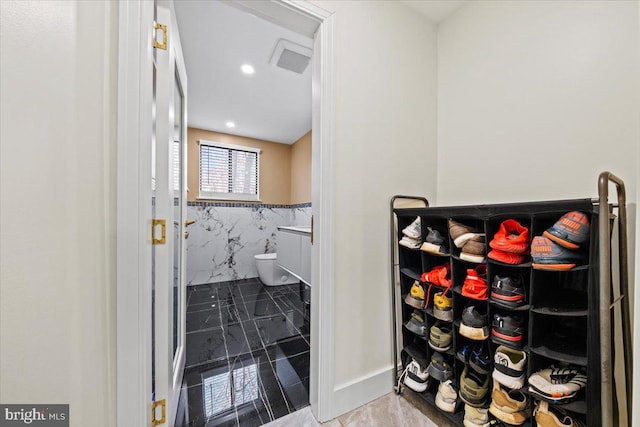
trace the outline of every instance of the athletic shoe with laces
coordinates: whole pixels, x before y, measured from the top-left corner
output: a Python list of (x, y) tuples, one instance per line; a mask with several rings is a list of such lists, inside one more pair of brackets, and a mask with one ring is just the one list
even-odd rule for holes
[(422, 392), (426, 390), (429, 384), (429, 374), (427, 369), (421, 367), (417, 361), (412, 360), (407, 367), (406, 372), (404, 379), (404, 384), (411, 389), (417, 392)]
[(536, 236), (533, 240), (531, 248), (532, 264), (532, 268), (542, 270), (562, 271), (569, 270), (575, 267), (586, 262), (586, 256), (582, 253), (567, 249), (555, 243), (546, 237)]
[(529, 402), (527, 396), (519, 390), (511, 390), (503, 388), (500, 384), (494, 381), (494, 386), (491, 398), (491, 403), (488, 411), (498, 419), (510, 425), (522, 425), (528, 418), (527, 410), (529, 406)]
[(460, 377), (460, 398), (468, 405), (476, 407), (481, 407), (485, 405), (489, 392), (489, 375), (479, 373), (467, 366), (466, 365)]
[(426, 238), (420, 249), (425, 252), (434, 254), (444, 256), (449, 254), (449, 250), (447, 242), (447, 237), (438, 230), (431, 227), (427, 227), (428, 231)]
[(580, 368), (570, 366), (557, 368), (553, 367), (543, 369), (531, 375), (528, 380), (529, 384), (529, 392), (534, 395), (555, 403), (562, 403), (567, 402), (576, 397), (577, 393), (586, 387), (587, 377)]
[(490, 243), (491, 248), (507, 253), (518, 254), (526, 254), (529, 250), (529, 229), (523, 226), (517, 221), (513, 219), (507, 219), (500, 224), (499, 229)]
[(443, 265), (437, 266), (428, 272), (423, 273), (421, 277), (421, 282), (428, 282), (437, 286), (446, 287), (451, 287), (451, 268), (449, 263)]
[(568, 415), (564, 412), (556, 408), (552, 407), (545, 401), (536, 401), (536, 406), (533, 413), (537, 424), (540, 427), (586, 427), (586, 424), (582, 421)]
[(487, 300), (487, 288), (488, 288), (486, 279), (487, 275), (487, 269), (486, 264), (482, 264), (473, 269), (467, 269), (467, 275), (462, 287), (462, 295), (469, 298), (480, 300)]
[(525, 299), (524, 279), (522, 275), (505, 276), (497, 275), (493, 278), (491, 297), (490, 295), (491, 300), (503, 305), (514, 308), (524, 305)]
[(452, 239), (455, 246), (461, 249), (467, 241), (479, 235), (483, 235), (480, 231), (472, 227), (470, 227), (450, 219), (448, 222), (449, 233)]
[(406, 322), (404, 326), (410, 331), (421, 338), (426, 339), (427, 332), (427, 328), (424, 322), (424, 320), (420, 312), (414, 310), (411, 318)]
[(485, 255), (486, 251), (485, 242), (485, 234), (476, 234), (471, 238), (466, 241), (462, 247), (460, 255), (460, 259), (470, 262), (476, 263), (480, 263), (485, 262)]
[(478, 408), (465, 404), (464, 410), (464, 414), (463, 425), (466, 427), (489, 427), (490, 423), (488, 411), (488, 408)]
[(420, 217), (416, 217), (416, 219), (408, 226), (403, 229), (402, 232), (405, 236), (409, 237), (416, 240), (420, 240), (421, 238), (421, 222)]
[(499, 262), (512, 265), (523, 264), (529, 260), (529, 255), (523, 255), (510, 253), (502, 251), (496, 249), (492, 249), (488, 254), (488, 258), (492, 259)]
[(450, 413), (454, 413), (457, 405), (457, 398), (458, 394), (454, 385), (451, 380), (447, 380), (440, 383), (435, 399), (435, 403), (437, 407), (446, 412)]
[(493, 317), (491, 336), (493, 341), (514, 348), (521, 348), (524, 342), (523, 336), (525, 332), (525, 327), (523, 318), (518, 315), (504, 315), (496, 312)]
[(438, 352), (433, 352), (431, 357), (431, 361), (428, 367), (428, 370), (431, 377), (439, 381), (445, 381), (449, 380), (453, 378), (453, 369), (451, 365), (447, 362), (442, 354)]
[(424, 290), (420, 284), (420, 282), (416, 280), (413, 284), (411, 288), (409, 293), (404, 298), (405, 303), (417, 309), (424, 309), (425, 305), (425, 295)]
[(491, 360), (489, 352), (484, 344), (475, 347), (472, 351), (469, 357), (469, 366), (479, 373), (484, 374), (488, 374), (491, 369)]
[(403, 236), (401, 240), (399, 241), (399, 245), (415, 250), (415, 249), (419, 249), (421, 245), (421, 243), (420, 239), (415, 239), (408, 236)]
[(446, 296), (447, 290), (444, 292), (439, 292), (434, 295), (433, 316), (440, 320), (451, 322), (453, 319), (453, 313), (452, 300), (450, 297)]
[(479, 313), (476, 307), (472, 306), (468, 306), (463, 310), (461, 323), (459, 331), (461, 335), (473, 340), (486, 340), (489, 336), (489, 328), (487, 324), (487, 316)]
[(519, 389), (524, 387), (526, 375), (527, 354), (523, 351), (512, 349), (501, 344), (495, 351), (494, 358), (494, 363), (493, 378), (499, 383), (511, 389)]
[(564, 215), (551, 227), (544, 232), (543, 236), (548, 238), (559, 245), (568, 249), (575, 250), (583, 246), (589, 239), (590, 226), (588, 217), (583, 212), (572, 211)]
[(437, 323), (430, 328), (430, 334), (428, 343), (431, 348), (437, 351), (444, 352), (450, 349), (452, 345), (453, 336), (451, 326), (445, 324), (440, 322), (435, 322)]
[(470, 344), (466, 344), (461, 347), (456, 353), (456, 358), (462, 362), (467, 363), (473, 350), (474, 345)]

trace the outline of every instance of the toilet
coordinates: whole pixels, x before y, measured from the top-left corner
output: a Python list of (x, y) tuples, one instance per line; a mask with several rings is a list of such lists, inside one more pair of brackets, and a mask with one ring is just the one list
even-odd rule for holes
[(299, 281), (297, 278), (290, 274), (277, 264), (277, 253), (271, 253), (269, 254), (259, 254), (254, 256), (260, 281), (266, 286), (277, 286), (298, 283)]

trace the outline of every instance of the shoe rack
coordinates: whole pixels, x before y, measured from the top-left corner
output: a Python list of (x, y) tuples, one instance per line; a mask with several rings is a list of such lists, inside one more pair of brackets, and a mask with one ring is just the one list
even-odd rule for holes
[[(447, 293), (453, 300), (453, 347), (443, 354), (455, 371), (453, 381), (457, 388), (465, 363), (457, 358), (456, 354), (464, 345), (478, 343), (459, 334), (462, 310), (472, 303), (481, 314), (487, 314), (489, 330), (494, 313), (523, 316), (525, 323), (525, 334), (521, 349), (528, 354), (527, 378), (532, 374), (551, 365), (564, 362), (583, 367), (587, 375), (587, 386), (571, 402), (555, 405), (573, 417), (584, 421), (588, 427), (601, 426), (601, 366), (599, 328), (599, 276), (598, 243), (599, 203), (590, 199), (490, 205), (393, 209), (397, 219), (397, 232), (396, 241), (399, 267), (400, 291), (397, 315), (405, 324), (415, 309), (403, 301), (415, 281), (420, 279), (422, 274), (446, 263), (451, 267), (452, 288)], [(460, 251), (449, 238), (449, 254), (443, 256), (397, 245), (404, 229), (420, 216), (422, 239), (426, 236), (429, 226), (448, 232), (447, 224), (450, 219), (475, 228), (486, 235), (486, 251), (492, 250), (488, 245), (504, 220), (513, 218), (529, 230), (530, 239), (543, 233), (569, 211), (578, 211), (586, 214), (590, 222), (590, 240), (584, 249), (585, 263), (567, 271), (550, 271), (533, 269), (530, 261), (516, 265), (506, 264), (486, 258), (488, 295), (495, 275), (520, 275), (524, 278), (525, 304), (515, 309), (490, 300), (483, 301), (466, 298), (461, 291), (468, 270), (479, 265), (460, 258)], [(433, 294), (446, 290), (432, 285), (423, 315), (427, 329), (427, 339), (417, 336), (403, 326), (397, 338), (401, 349), (399, 357), (403, 370), (412, 358), (426, 368), (434, 351), (428, 344), (429, 330), (436, 322), (447, 323), (433, 316)], [(533, 414), (535, 398), (529, 394), (527, 381), (521, 391), (529, 397), (528, 419), (522, 426), (536, 426)], [(426, 391), (418, 395), (439, 410), (435, 404), (438, 382), (433, 380)], [(457, 425), (463, 426), (464, 404), (458, 397), (459, 403), (455, 413), (441, 412)], [(490, 334), (487, 343), (492, 365), (494, 352), (499, 345)], [(493, 382), (490, 377), (487, 406), (489, 405)], [(423, 283), (426, 296), (430, 285)]]

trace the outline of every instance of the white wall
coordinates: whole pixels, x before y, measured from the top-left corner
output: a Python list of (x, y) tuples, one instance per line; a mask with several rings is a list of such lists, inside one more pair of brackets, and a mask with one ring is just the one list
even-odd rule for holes
[(317, 4), (335, 13), (336, 137), (335, 168), (336, 192), (336, 269), (335, 366), (336, 414), (391, 391), (392, 342), (389, 275), (389, 200), (394, 193), (435, 197), (436, 157), (436, 28), (431, 22), (402, 5), (392, 1), (322, 1)]
[(470, 2), (438, 26), (438, 205), (485, 202), (518, 201), (597, 196), (597, 179), (600, 171), (609, 170), (626, 181), (630, 198), (635, 199), (638, 140), (638, 3), (634, 1), (542, 2), (537, 1), (499, 2)]
[(73, 2), (69, 1), (23, 2), (1, 1), (1, 49), (1, 157), (0, 256), (0, 400), (4, 403), (70, 403), (71, 426), (115, 426), (115, 139), (115, 109), (117, 25), (117, 4), (109, 2)]

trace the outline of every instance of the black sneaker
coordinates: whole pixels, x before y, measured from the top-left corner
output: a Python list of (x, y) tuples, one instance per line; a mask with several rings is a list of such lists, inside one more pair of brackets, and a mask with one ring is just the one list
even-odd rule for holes
[(475, 370), (480, 373), (484, 374), (488, 374), (491, 369), (491, 360), (490, 355), (485, 345), (480, 345), (475, 348), (471, 353), (469, 360), (469, 365)]
[(522, 275), (506, 276), (495, 275), (492, 285), (491, 300), (503, 305), (510, 307), (518, 307), (524, 305), (526, 300), (525, 296), (524, 281)]
[(430, 376), (441, 382), (449, 380), (453, 378), (453, 369), (451, 365), (444, 359), (443, 355), (437, 352), (433, 352), (431, 359), (431, 363), (429, 364), (428, 369)]
[(414, 334), (426, 340), (427, 334), (427, 328), (424, 322), (422, 315), (417, 311), (415, 309), (410, 320), (405, 323), (405, 327)]
[(483, 340), (488, 338), (489, 334), (489, 330), (487, 322), (487, 315), (480, 314), (474, 306), (467, 306), (462, 313), (462, 320), (459, 331), (461, 335), (473, 340)]
[(427, 226), (428, 232), (426, 238), (420, 249), (425, 252), (432, 253), (438, 255), (444, 256), (449, 254), (449, 250), (447, 242), (447, 236), (442, 234), (439, 230)]
[(467, 344), (463, 346), (456, 352), (456, 355), (457, 359), (464, 363), (468, 362), (468, 361), (473, 349), (471, 344)]
[(491, 333), (493, 341), (513, 348), (522, 348), (524, 341), (523, 337), (525, 329), (523, 317), (516, 315), (513, 316), (496, 313), (493, 317), (493, 328)]

